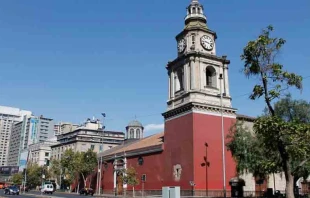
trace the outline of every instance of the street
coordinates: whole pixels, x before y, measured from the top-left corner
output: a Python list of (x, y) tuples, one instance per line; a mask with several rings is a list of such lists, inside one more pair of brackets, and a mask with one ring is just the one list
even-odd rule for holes
[[(77, 197), (77, 196), (82, 198), (83, 197), (88, 197), (86, 196), (79, 195), (75, 193), (62, 193), (56, 192), (51, 195), (49, 193), (48, 195), (44, 194), (41, 195), (41, 193), (37, 191), (30, 191), (27, 193), (28, 192), (24, 193), (26, 194), (22, 193), (19, 195), (6, 195), (4, 194), (4, 190), (0, 190), (0, 198), (7, 197), (12, 197), (16, 196), (25, 198), (34, 197), (42, 197), (46, 198), (50, 197), (61, 198), (70, 198)], [(90, 197), (92, 196), (87, 196)]]

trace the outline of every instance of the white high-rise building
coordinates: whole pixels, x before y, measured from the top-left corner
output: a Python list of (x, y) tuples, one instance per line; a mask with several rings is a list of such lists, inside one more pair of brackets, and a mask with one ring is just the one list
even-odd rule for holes
[(0, 166), (6, 166), (8, 157), (10, 140), (12, 129), (15, 124), (21, 121), (25, 115), (31, 115), (31, 111), (27, 111), (17, 108), (2, 106), (0, 106)]
[(25, 166), (28, 156), (28, 149), (29, 145), (50, 140), (55, 139), (54, 132), (54, 123), (53, 119), (42, 117), (44, 116), (31, 116), (25, 115), (23, 121), (15, 124), (12, 131), (11, 138), (11, 142), (9, 148), (9, 155), (10, 157), (7, 164), (10, 166), (21, 166), (19, 167)]

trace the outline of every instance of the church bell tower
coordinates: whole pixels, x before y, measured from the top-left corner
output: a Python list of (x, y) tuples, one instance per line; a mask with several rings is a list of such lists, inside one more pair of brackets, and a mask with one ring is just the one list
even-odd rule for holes
[[(190, 4), (187, 8), (184, 28), (176, 37), (176, 43), (177, 57), (172, 61), (168, 62), (166, 68), (168, 72), (169, 82), (169, 92), (167, 104), (167, 110), (163, 115), (165, 119), (165, 151), (167, 154), (165, 168), (172, 173), (164, 179), (168, 185), (179, 185), (183, 189), (192, 189), (187, 181), (192, 181), (196, 184), (195, 189), (219, 190), (223, 189), (222, 152), (222, 125), (226, 137), (232, 124), (236, 121), (236, 109), (232, 108), (228, 77), (228, 67), (230, 63), (226, 56), (218, 56), (216, 50), (216, 40), (218, 35), (208, 27), (203, 5), (197, 0), (191, 0)], [(235, 175), (235, 165), (230, 153), (227, 152), (225, 160), (227, 181)], [(174, 178), (173, 167), (178, 165), (182, 170), (182, 174), (176, 179)], [(201, 166), (205, 157), (209, 160), (210, 166), (206, 168)], [(206, 149), (210, 150), (208, 156), (206, 156)], [(226, 187), (230, 188), (228, 182)]]

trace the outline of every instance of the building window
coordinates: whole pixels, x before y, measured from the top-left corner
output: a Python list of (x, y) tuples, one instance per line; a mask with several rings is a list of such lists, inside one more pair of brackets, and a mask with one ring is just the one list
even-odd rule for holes
[(195, 35), (190, 36), (192, 37), (192, 45), (195, 45)]
[(49, 153), (45, 152), (45, 157), (48, 157), (49, 155)]
[(99, 151), (102, 152), (103, 148), (103, 147), (104, 146), (100, 145)]
[(136, 138), (140, 139), (140, 129), (137, 129), (136, 132)]
[(184, 70), (180, 69), (176, 72), (176, 80), (175, 78), (176, 82), (175, 80), (176, 85), (176, 89), (174, 90), (179, 91), (183, 90), (183, 71)]
[(95, 146), (96, 145), (91, 145), (91, 150), (94, 150)]
[(134, 138), (134, 129), (130, 129), (130, 138)]
[(211, 87), (216, 87), (216, 73), (214, 68), (209, 66), (209, 67), (206, 68), (206, 86)]

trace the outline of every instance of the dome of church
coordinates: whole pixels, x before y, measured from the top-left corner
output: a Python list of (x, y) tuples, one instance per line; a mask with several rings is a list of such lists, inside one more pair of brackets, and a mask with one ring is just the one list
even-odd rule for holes
[(139, 121), (135, 120), (131, 121), (128, 125), (128, 127), (143, 127), (143, 126)]

